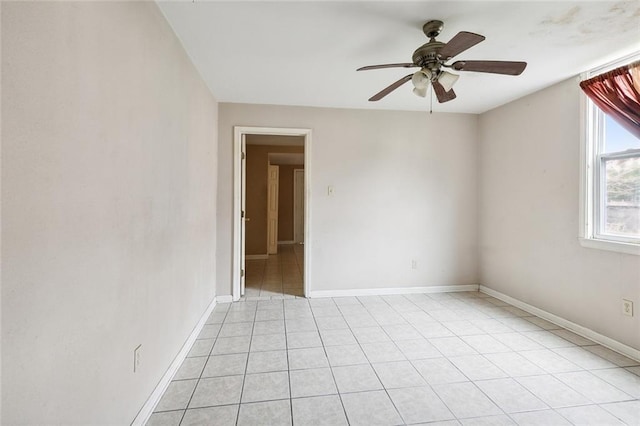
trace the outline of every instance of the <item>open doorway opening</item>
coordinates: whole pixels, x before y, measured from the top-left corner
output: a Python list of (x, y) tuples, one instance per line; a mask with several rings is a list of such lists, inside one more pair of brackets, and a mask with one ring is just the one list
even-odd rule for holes
[(234, 246), (233, 299), (260, 297), (280, 297), (303, 296), (309, 293), (310, 264), (309, 259), (310, 200), (308, 187), (310, 172), (310, 154), (311, 132), (307, 129), (290, 129), (234, 127)]

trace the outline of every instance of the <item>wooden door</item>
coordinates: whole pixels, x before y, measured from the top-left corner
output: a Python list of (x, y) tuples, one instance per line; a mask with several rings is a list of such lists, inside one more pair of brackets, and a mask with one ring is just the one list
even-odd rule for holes
[(277, 254), (278, 248), (278, 219), (279, 175), (279, 166), (273, 165), (268, 165), (268, 183), (267, 206), (267, 242), (268, 254)]
[(294, 234), (294, 240), (296, 243), (300, 243), (304, 242), (304, 169), (295, 169), (294, 172)]

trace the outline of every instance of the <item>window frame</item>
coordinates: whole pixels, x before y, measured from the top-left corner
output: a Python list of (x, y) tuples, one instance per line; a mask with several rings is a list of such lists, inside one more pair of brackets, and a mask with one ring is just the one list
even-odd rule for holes
[[(579, 238), (580, 244), (584, 247), (606, 250), (636, 255), (640, 255), (640, 238), (635, 238), (603, 233), (605, 216), (603, 212), (606, 180), (604, 176), (604, 163), (608, 160), (640, 156), (640, 149), (611, 153), (603, 153), (604, 133), (604, 113), (581, 91), (582, 100), (581, 115), (581, 129), (580, 205)], [(640, 59), (640, 52), (628, 56), (582, 74), (581, 79), (587, 79)]]

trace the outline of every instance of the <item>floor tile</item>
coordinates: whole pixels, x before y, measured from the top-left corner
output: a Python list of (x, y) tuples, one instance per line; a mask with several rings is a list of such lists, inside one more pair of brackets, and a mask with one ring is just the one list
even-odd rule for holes
[[(286, 343), (285, 334), (268, 334), (266, 335), (254, 335), (251, 339), (251, 346), (250, 348), (251, 352), (263, 351), (286, 350)], [(214, 348), (215, 351), (215, 345)]]
[(498, 341), (490, 335), (486, 334), (482, 334), (478, 335), (462, 336), (461, 335), (461, 339), (470, 346), (476, 351), (481, 354), (496, 353), (505, 352), (509, 352), (512, 350), (506, 346)]
[(391, 340), (381, 327), (366, 327), (364, 328), (352, 328), (352, 332), (360, 344), (372, 343), (385, 342), (391, 341)]
[(315, 347), (322, 347), (322, 342), (319, 333), (316, 331), (312, 331), (310, 332), (304, 332), (288, 333), (286, 336), (288, 349), (308, 348)]
[(631, 396), (625, 393), (601, 379), (586, 371), (581, 372), (561, 373), (556, 375), (557, 378), (575, 390), (588, 398), (595, 403), (603, 403), (623, 401), (633, 399)]
[(529, 391), (514, 380), (510, 379), (496, 379), (476, 382), (476, 385), (503, 410), (508, 413), (528, 411), (539, 410), (550, 408), (545, 403), (535, 396)]
[(428, 387), (417, 387), (415, 388), (389, 389), (388, 393), (393, 403), (399, 412), (405, 423), (422, 423), (446, 420), (455, 418), (449, 410), (436, 394)]
[[(266, 320), (268, 321), (255, 322), (253, 330), (253, 336), (275, 334), (285, 334), (285, 326), (283, 320)], [(274, 312), (272, 311), (265, 311), (268, 312)]]
[(288, 371), (288, 363), (287, 352), (283, 350), (281, 351), (275, 351), (253, 352), (249, 354), (247, 366), (247, 374), (258, 373), (281, 371)]
[(620, 367), (625, 367), (636, 366), (640, 365), (640, 363), (636, 361), (603, 346), (599, 345), (595, 345), (591, 346), (584, 346), (583, 348), (588, 351), (594, 354), (611, 362)]
[(615, 369), (592, 370), (591, 373), (635, 398), (640, 399), (640, 377), (622, 368), (613, 368)]
[(581, 347), (572, 347), (570, 348), (559, 348), (553, 349), (553, 351), (577, 365), (587, 370), (591, 369), (612, 368), (616, 367), (616, 365), (595, 354), (588, 351)]
[(544, 370), (549, 373), (559, 373), (575, 371), (580, 371), (582, 368), (563, 357), (548, 349), (542, 349), (544, 350), (524, 351), (518, 353), (522, 356)]
[(274, 400), (288, 398), (290, 397), (289, 390), (289, 377), (288, 372), (272, 372), (270, 373), (247, 374), (245, 377), (244, 387), (242, 393), (242, 403)]
[(393, 342), (407, 359), (412, 360), (432, 358), (437, 358), (443, 355), (427, 340), (423, 338), (412, 340), (402, 340)]
[(329, 365), (324, 348), (318, 348), (292, 349), (288, 351), (289, 367), (292, 370), (300, 369), (317, 368), (328, 367)]
[(332, 346), (348, 345), (353, 344), (357, 344), (357, 342), (351, 331), (348, 329), (341, 329), (337, 330), (320, 330), (320, 335), (323, 343), (325, 347)]
[(172, 381), (168, 386), (159, 402), (153, 411), (163, 411), (180, 410), (186, 408), (192, 395), (198, 380), (181, 380), (179, 381)]
[(287, 398), (286, 400), (272, 401), (254, 403), (242, 404), (239, 412), (237, 426), (243, 426), (267, 425), (274, 426), (287, 426), (292, 425), (291, 412), (291, 406), (290, 402)]
[(541, 410), (537, 411), (518, 413), (512, 413), (511, 417), (515, 420), (518, 425), (525, 426), (571, 426), (571, 423), (555, 411), (551, 410)]
[(329, 330), (348, 329), (349, 327), (344, 319), (341, 315), (339, 316), (316, 317), (315, 319), (319, 330)]
[(445, 337), (443, 338), (435, 338), (429, 339), (429, 342), (435, 346), (442, 354), (448, 357), (455, 356), (478, 354), (471, 346), (466, 344), (463, 340), (458, 337)]
[(205, 325), (204, 325), (200, 333), (197, 338), (198, 339), (211, 339), (216, 338), (221, 328), (221, 324), (207, 324)]
[(247, 353), (240, 354), (215, 355), (208, 358), (208, 360), (202, 373), (202, 377), (211, 377), (235, 375), (245, 374), (245, 370), (247, 362)]
[(189, 404), (189, 408), (195, 408), (221, 405), (238, 404), (240, 401), (240, 395), (242, 390), (243, 376), (224, 376), (226, 377), (204, 378), (199, 381), (192, 398)]
[(382, 391), (373, 391), (369, 392), (354, 393), (342, 395), (342, 400), (350, 426), (377, 426), (375, 425), (385, 426), (403, 424), (402, 420), (386, 392)]
[(485, 357), (508, 375), (514, 377), (546, 374), (545, 371), (525, 358), (520, 353), (512, 352), (503, 353), (485, 354)]
[(544, 347), (538, 343), (535, 342), (522, 334), (518, 333), (500, 333), (492, 335), (493, 337), (514, 351), (524, 351), (544, 349)]
[(367, 365), (362, 365), (338, 367), (333, 368), (333, 372), (338, 390), (341, 394), (351, 392), (358, 392), (383, 389), (383, 387), (373, 369), (370, 365), (366, 364)]
[(436, 385), (432, 386), (434, 390), (446, 405), (457, 418), (465, 418), (478, 417), (504, 414), (477, 386), (470, 382), (463, 383), (459, 383)]
[(320, 368), (318, 369), (295, 370), (290, 372), (291, 396), (293, 398), (328, 395), (337, 394), (337, 389), (334, 381), (332, 372), (330, 368)]
[(194, 357), (209, 356), (214, 345), (215, 339), (202, 339), (200, 340), (196, 340), (188, 353), (187, 357)]
[(464, 356), (449, 357), (449, 360), (466, 376), (472, 381), (501, 378), (506, 378), (508, 375), (482, 355), (466, 355)]
[(242, 336), (240, 337), (218, 338), (213, 346), (212, 355), (216, 355), (249, 352), (250, 336)]
[(468, 381), (468, 378), (464, 375), (446, 358), (433, 358), (435, 359), (417, 360), (411, 362), (417, 370), (430, 385), (456, 383)]
[(246, 336), (251, 335), (253, 330), (254, 322), (249, 322), (227, 323), (225, 322), (219, 332), (217, 337), (227, 337)]
[(192, 358), (186, 358), (183, 362), (179, 369), (176, 373), (172, 380), (197, 379), (199, 378), (203, 370), (204, 366), (207, 361), (208, 357), (196, 357)]
[(238, 410), (238, 405), (227, 405), (225, 406), (209, 407), (205, 408), (191, 409), (187, 410), (181, 423), (180, 426), (197, 426), (206, 424), (208, 426), (235, 426)]
[(552, 408), (557, 408), (582, 405), (587, 405), (591, 403), (588, 399), (551, 375), (543, 375), (539, 376), (521, 377), (516, 380), (536, 396)]
[(285, 319), (285, 325), (287, 333), (298, 332), (313, 331), (317, 331), (317, 327), (315, 322), (313, 318), (308, 319)]
[(604, 426), (624, 425), (625, 424), (613, 415), (597, 405), (565, 408), (555, 410), (561, 415), (568, 420), (574, 425), (579, 426), (583, 425)]
[(336, 366), (367, 364), (369, 363), (364, 353), (359, 345), (346, 345), (344, 346), (333, 346), (325, 347), (326, 354), (330, 365), (335, 367)]
[(375, 371), (383, 385), (387, 389), (409, 387), (417, 387), (424, 386), (427, 384), (421, 375), (417, 371), (409, 361), (398, 361), (400, 362), (376, 363), (372, 365)]
[(506, 415), (497, 415), (493, 416), (487, 416), (464, 419), (460, 419), (463, 426), (506, 426), (517, 425), (511, 418)]
[(293, 422), (297, 426), (348, 426), (348, 424), (342, 404), (339, 396), (335, 395), (317, 397), (292, 399)]
[(636, 400), (635, 401), (621, 402), (601, 405), (601, 407), (616, 417), (624, 422), (628, 425), (632, 426), (636, 426), (640, 425), (640, 401)]
[(398, 325), (386, 325), (382, 327), (391, 340), (396, 342), (401, 341), (411, 340), (422, 339), (422, 335), (412, 326), (408, 324), (400, 324)]
[(383, 342), (379, 343), (362, 344), (361, 346), (370, 363), (381, 362), (385, 362), (406, 360), (406, 358), (393, 342)]
[(579, 346), (594, 345), (594, 342), (565, 329), (560, 329), (556, 330), (549, 330), (553, 333)]
[(146, 426), (179, 426), (184, 413), (181, 409), (180, 411), (169, 411), (165, 412), (153, 413), (152, 414), (146, 424)]

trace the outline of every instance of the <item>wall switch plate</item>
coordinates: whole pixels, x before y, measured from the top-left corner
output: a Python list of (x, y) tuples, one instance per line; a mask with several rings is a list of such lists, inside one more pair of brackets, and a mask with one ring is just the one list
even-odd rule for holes
[(134, 367), (133, 369), (134, 373), (138, 372), (141, 366), (141, 358), (142, 344), (139, 344), (134, 350)]
[(330, 185), (330, 186), (327, 187), (327, 194), (328, 196), (332, 196), (334, 193), (334, 187)]
[(623, 310), (623, 314), (629, 316), (633, 316), (633, 303), (631, 300), (623, 299), (622, 302), (623, 302), (622, 306)]

